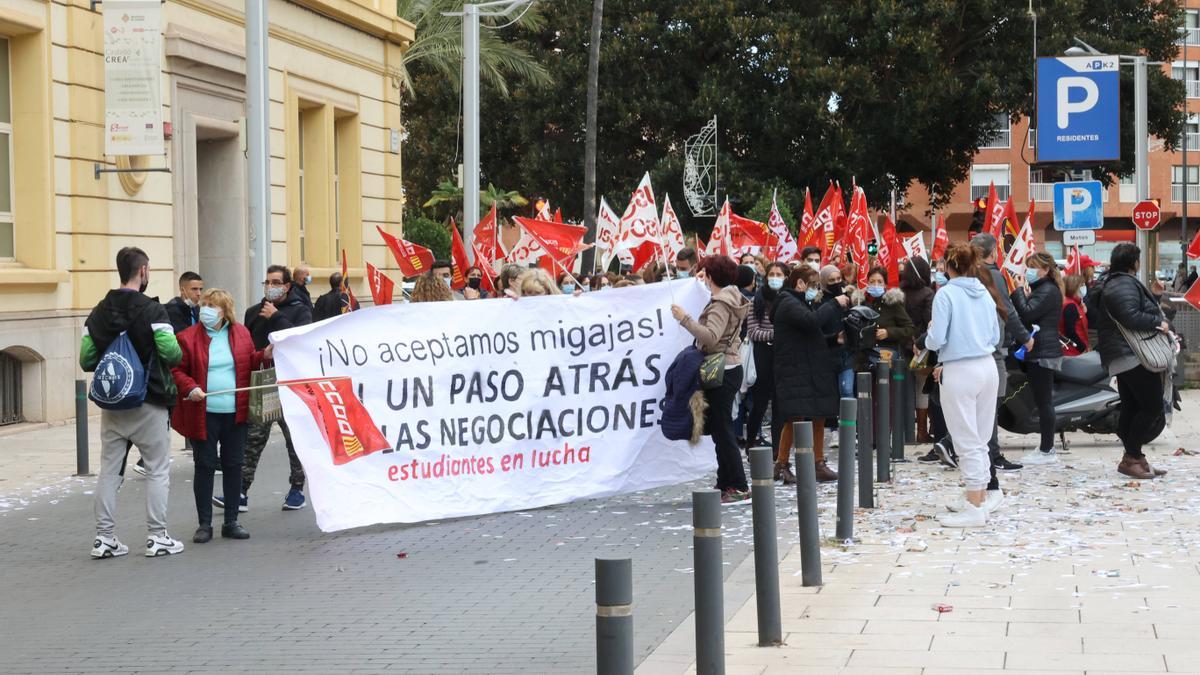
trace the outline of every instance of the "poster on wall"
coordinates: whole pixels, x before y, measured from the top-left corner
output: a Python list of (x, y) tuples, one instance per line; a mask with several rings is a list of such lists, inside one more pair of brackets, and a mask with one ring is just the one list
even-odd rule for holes
[(709, 296), (693, 279), (581, 295), (561, 295), (464, 303), (442, 302), (385, 305), (272, 334), (278, 380), (298, 383), (280, 387), (280, 397), (297, 453), (304, 466), (318, 526), (326, 532), (379, 523), (407, 523), (533, 508), (675, 484), (700, 478), (716, 467), (713, 446), (706, 438), (697, 444), (666, 440), (658, 424), (671, 360), (693, 339), (670, 315), (673, 302), (698, 317)]
[(106, 0), (103, 4), (105, 82), (105, 154), (111, 157), (126, 155), (160, 155), (165, 153), (162, 114), (161, 87), (161, 0)]

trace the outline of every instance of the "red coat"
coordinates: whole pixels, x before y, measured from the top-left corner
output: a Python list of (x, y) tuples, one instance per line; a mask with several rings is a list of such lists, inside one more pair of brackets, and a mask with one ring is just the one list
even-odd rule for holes
[[(177, 404), (171, 415), (171, 426), (184, 437), (196, 440), (206, 440), (206, 401), (194, 402), (187, 399), (188, 394), (197, 387), (207, 392), (208, 359), (211, 339), (202, 324), (194, 324), (176, 336), (182, 351), (182, 361), (171, 370), (179, 394)], [(262, 352), (254, 349), (252, 336), (244, 325), (230, 324), (228, 334), (234, 362), (236, 387), (250, 387), (251, 373), (262, 364)], [(236, 423), (246, 423), (248, 415), (249, 392), (237, 392), (235, 396)]]

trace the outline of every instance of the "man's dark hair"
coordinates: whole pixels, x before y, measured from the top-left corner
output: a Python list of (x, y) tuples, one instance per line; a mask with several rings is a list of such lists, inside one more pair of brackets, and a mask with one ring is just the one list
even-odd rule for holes
[(181, 274), (178, 281), (178, 284), (181, 288), (184, 284), (196, 281), (203, 281), (202, 277), (198, 273), (190, 271), (186, 271)]
[(288, 267), (281, 265), (272, 265), (267, 268), (266, 273), (268, 275), (278, 272), (282, 274), (282, 279), (285, 284), (290, 284), (292, 281), (291, 273)]
[(335, 272), (330, 275), (329, 280), (330, 288), (335, 291), (340, 290), (342, 286), (343, 280), (343, 275), (339, 272)]
[(820, 257), (821, 251), (820, 247), (815, 246), (806, 246), (801, 250), (800, 255), (801, 260), (806, 259), (809, 255), (816, 254)]
[(677, 253), (676, 258), (677, 261), (689, 262), (693, 264), (697, 263), (698, 257), (696, 251), (690, 247), (684, 247)]
[(441, 268), (448, 268), (453, 269), (451, 261), (447, 260), (434, 260), (431, 266), (430, 270)]
[(148, 265), (148, 256), (143, 250), (137, 247), (125, 247), (120, 249), (116, 256), (116, 263), (121, 283), (124, 284), (129, 283), (142, 267)]
[(1115, 272), (1119, 272), (1132, 273), (1136, 267), (1140, 257), (1140, 248), (1132, 243), (1124, 242), (1117, 245), (1112, 251), (1110, 261), (1110, 271)]

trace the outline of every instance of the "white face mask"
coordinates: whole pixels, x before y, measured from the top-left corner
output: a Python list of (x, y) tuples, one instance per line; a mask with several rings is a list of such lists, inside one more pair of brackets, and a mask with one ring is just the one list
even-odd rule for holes
[(223, 318), (221, 311), (214, 307), (208, 306), (200, 307), (199, 314), (199, 319), (207, 328), (215, 330)]
[(820, 263), (815, 261), (810, 261), (805, 264), (815, 271), (820, 271)]

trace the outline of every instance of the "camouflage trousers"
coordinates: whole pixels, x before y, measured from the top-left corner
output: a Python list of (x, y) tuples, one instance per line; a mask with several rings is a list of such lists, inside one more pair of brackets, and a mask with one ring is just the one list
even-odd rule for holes
[(245, 452), (242, 484), (244, 493), (248, 493), (255, 476), (256, 471), (262, 452), (270, 437), (272, 426), (277, 423), (282, 431), (289, 458), (290, 468), (289, 482), (292, 488), (302, 489), (305, 483), (305, 475), (301, 464), (295, 452), (289, 428), (284, 420), (261, 424), (249, 424)]

